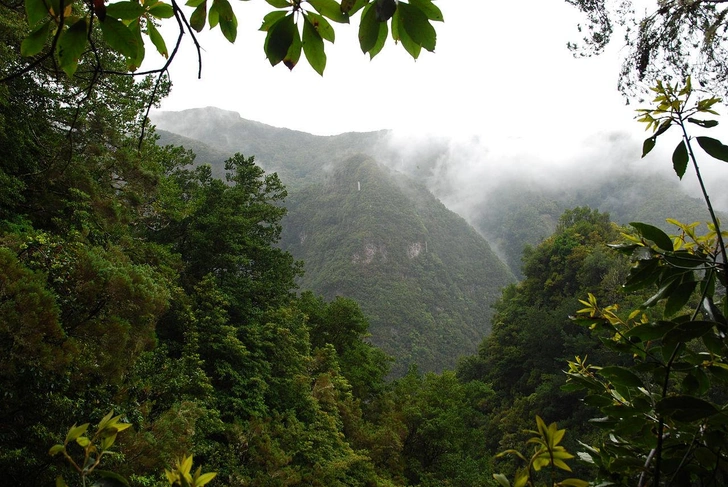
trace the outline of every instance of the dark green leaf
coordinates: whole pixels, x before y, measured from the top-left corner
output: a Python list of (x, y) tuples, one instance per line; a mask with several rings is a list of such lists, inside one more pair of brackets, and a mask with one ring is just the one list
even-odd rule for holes
[(291, 70), (296, 66), (300, 58), (301, 53), (302, 49), (302, 42), (299, 33), (298, 29), (294, 27), (293, 40), (291, 45), (283, 61), (284, 65)]
[[(329, 22), (322, 16), (313, 12), (309, 12), (305, 15), (308, 20), (318, 33), (322, 39), (326, 40), (333, 43), (335, 40), (335, 32), (333, 28)], [(305, 44), (305, 38), (304, 41)]]
[(207, 4), (206, 0), (200, 4), (196, 7), (189, 19), (190, 25), (196, 32), (201, 32), (205, 25), (207, 17)]
[(292, 45), (294, 40), (294, 35), (298, 35), (294, 20), (293, 14), (291, 13), (277, 20), (268, 30), (264, 46), (266, 56), (270, 63), (274, 66), (283, 61)]
[(630, 222), (630, 225), (637, 229), (642, 237), (653, 242), (660, 248), (664, 250), (673, 251), (673, 246), (672, 239), (660, 229), (654, 226), (648, 224), (636, 222)]
[(724, 383), (728, 384), (728, 367), (724, 366), (727, 364), (720, 364), (718, 365), (712, 365), (708, 366), (708, 371), (717, 379), (724, 382)]
[(636, 326), (628, 331), (624, 336), (631, 337), (637, 337), (642, 341), (648, 341), (662, 338), (665, 334), (675, 327), (677, 323), (669, 321), (660, 321), (653, 323), (644, 323)]
[(34, 27), (41, 21), (47, 17), (49, 13), (48, 8), (46, 4), (43, 0), (25, 0), (25, 8), (29, 26)]
[(728, 146), (723, 145), (719, 140), (708, 137), (701, 136), (696, 138), (698, 142), (702, 149), (712, 157), (720, 160), (728, 163)]
[(673, 252), (663, 255), (664, 260), (674, 267), (685, 268), (693, 268), (708, 264), (705, 258), (699, 256), (684, 250)]
[(709, 332), (714, 327), (715, 323), (710, 321), (689, 321), (684, 323), (680, 323), (664, 336), (663, 343), (667, 346), (671, 346), (680, 343), (686, 343), (692, 340), (700, 337)]
[(215, 10), (222, 33), (229, 42), (234, 43), (237, 35), (237, 27), (238, 25), (236, 17), (228, 0), (214, 0), (210, 12), (210, 23), (212, 28), (212, 11)]
[(172, 6), (168, 4), (162, 2), (158, 2), (148, 8), (149, 13), (153, 16), (157, 18), (165, 19), (170, 18), (174, 16), (174, 10)]
[(409, 0), (409, 3), (423, 12), (427, 17), (429, 19), (433, 21), (443, 21), (443, 16), (441, 10), (430, 0)]
[(376, 19), (380, 22), (385, 22), (391, 18), (392, 18), (394, 14), (397, 9), (397, 4), (396, 0), (374, 0)]
[(80, 58), (86, 49), (87, 45), (87, 30), (88, 26), (85, 17), (74, 23), (70, 28), (63, 31), (59, 39), (57, 46), (57, 53), (60, 66), (69, 77), (75, 73)]
[(362, 52), (367, 53), (373, 48), (376, 43), (379, 33), (381, 23), (377, 19), (374, 4), (373, 2), (365, 7), (361, 18), (358, 36), (360, 45)]
[(643, 145), (642, 157), (644, 157), (655, 147), (657, 138), (655, 135), (644, 140)]
[(710, 128), (714, 127), (718, 125), (718, 121), (712, 120), (700, 120), (692, 118), (688, 118), (688, 122), (698, 125), (705, 128)]
[(118, 474), (114, 472), (103, 470), (99, 470), (97, 469), (93, 472), (104, 480), (103, 486), (114, 487), (129, 487), (129, 483), (125, 478)]
[(716, 355), (721, 356), (725, 355), (726, 351), (724, 341), (718, 336), (714, 333), (707, 333), (701, 337), (704, 344), (707, 350)]
[(616, 366), (608, 366), (602, 368), (598, 373), (603, 376), (612, 383), (616, 385), (620, 385), (630, 387), (643, 387), (643, 382), (637, 375), (626, 367)]
[(42, 51), (49, 36), (51, 22), (50, 20), (41, 24), (24, 39), (21, 44), (21, 55), (26, 57), (35, 55)]
[(100, 22), (102, 32), (106, 41), (110, 47), (123, 55), (130, 58), (134, 58), (139, 47), (137, 37), (130, 31), (128, 27), (118, 20), (108, 16), (103, 22)]
[(681, 311), (683, 307), (687, 304), (697, 284), (697, 281), (687, 281), (680, 284), (673, 289), (667, 299), (665, 306), (664, 314), (667, 316), (671, 316)]
[(121, 20), (129, 20), (138, 19), (145, 11), (144, 7), (140, 4), (134, 1), (122, 1), (120, 2), (109, 3), (106, 8), (106, 15)]
[(678, 176), (681, 180), (684, 174), (687, 168), (688, 160), (688, 153), (684, 139), (678, 145), (674, 151), (672, 157), (674, 171)]
[(184, 4), (186, 5), (195, 8), (202, 4), (206, 2), (206, 0), (186, 0), (188, 1)]
[(279, 8), (286, 8), (291, 7), (292, 4), (287, 0), (266, 0), (266, 2), (274, 7)]
[(412, 41), (428, 51), (434, 51), (436, 43), (436, 32), (426, 15), (418, 8), (412, 5), (405, 3), (400, 3), (398, 7), (399, 13), (400, 26), (404, 29), (409, 37)]
[(151, 21), (147, 23), (148, 34), (150, 39), (157, 50), (160, 54), (166, 58), (168, 57), (168, 50), (165, 42), (163, 38), (157, 29)]
[(712, 404), (702, 399), (686, 395), (681, 395), (664, 398), (656, 404), (656, 410), (659, 414), (663, 414), (669, 416), (678, 421), (689, 422), (706, 418), (718, 413), (718, 409)]
[(324, 45), (323, 40), (307, 15), (305, 17), (303, 28), (303, 37), (302, 41), (303, 45), (303, 51), (309, 63), (315, 71), (322, 76), (326, 65), (326, 55), (324, 51)]
[(343, 23), (349, 23), (349, 15), (343, 12), (340, 4), (333, 0), (308, 0), (315, 10), (325, 17), (326, 17), (336, 22)]

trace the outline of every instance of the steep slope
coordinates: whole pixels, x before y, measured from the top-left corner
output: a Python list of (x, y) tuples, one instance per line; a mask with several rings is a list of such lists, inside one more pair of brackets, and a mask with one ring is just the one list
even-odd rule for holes
[(371, 149), (377, 146), (387, 132), (346, 133), (333, 136), (319, 136), (283, 128), (279, 128), (241, 118), (238, 113), (210, 107), (174, 112), (157, 112), (152, 115), (152, 120), (159, 129), (203, 142), (215, 152), (219, 152), (233, 154), (239, 152), (247, 156), (255, 156), (256, 162), (268, 172), (277, 172), (289, 189), (295, 188), (305, 183), (320, 179), (325, 171), (334, 162), (359, 153), (371, 153)]
[(283, 247), (304, 262), (306, 272), (301, 282), (301, 288), (311, 289), (330, 298), (339, 294), (356, 299), (371, 321), (372, 341), (397, 358), (395, 374), (403, 373), (409, 364), (416, 364), (423, 370), (439, 370), (454, 366), (458, 357), (475, 351), (479, 342), (489, 330), (490, 306), (500, 294), (501, 287), (513, 281), (513, 275), (491, 250), (485, 240), (460, 217), (448, 210), (423, 187), (403, 176), (389, 171), (366, 156), (355, 156), (337, 166), (324, 180), (292, 194), (287, 203), (290, 212), (284, 220)]

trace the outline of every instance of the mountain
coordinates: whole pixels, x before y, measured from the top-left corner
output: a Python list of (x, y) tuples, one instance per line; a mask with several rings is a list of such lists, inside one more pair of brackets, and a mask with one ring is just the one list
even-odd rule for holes
[(502, 287), (515, 280), (513, 275), (492, 251), (486, 241), (463, 219), (450, 211), (423, 186), (378, 164), (370, 157), (359, 155), (343, 161), (320, 182), (292, 194), (287, 203), (288, 214), (284, 220), (283, 248), (304, 261), (305, 271), (300, 287), (313, 290), (329, 298), (342, 295), (356, 299), (370, 319), (373, 342), (398, 359), (394, 371), (397, 375), (405, 372), (409, 364), (418, 364), (421, 370), (441, 370), (454, 367), (459, 356), (473, 353), (490, 328), (491, 305), (500, 295)]

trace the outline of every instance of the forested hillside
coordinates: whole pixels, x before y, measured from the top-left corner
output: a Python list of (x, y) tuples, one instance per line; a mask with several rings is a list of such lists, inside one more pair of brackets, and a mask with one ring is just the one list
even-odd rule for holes
[(492, 252), (486, 242), (463, 220), (448, 210), (423, 187), (405, 176), (391, 172), (366, 156), (355, 156), (341, 163), (328, 173), (324, 181), (293, 193), (287, 201), (288, 214), (283, 221), (282, 247), (304, 262), (305, 272), (299, 283), (303, 289), (311, 289), (331, 299), (338, 295), (355, 298), (370, 319), (372, 342), (396, 358), (395, 375), (402, 375), (412, 363), (427, 371), (438, 371), (455, 366), (458, 357), (475, 351), (477, 344), (489, 332), (490, 307), (505, 285), (513, 281), (512, 275)]

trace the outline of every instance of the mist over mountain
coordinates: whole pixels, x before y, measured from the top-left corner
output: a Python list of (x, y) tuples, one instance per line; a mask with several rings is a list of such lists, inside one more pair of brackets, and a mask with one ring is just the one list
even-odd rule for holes
[[(214, 175), (223, 177), (224, 160), (237, 151), (254, 158), (267, 172), (277, 172), (289, 191), (282, 247), (304, 261), (306, 272), (299, 285), (331, 298), (339, 294), (356, 299), (371, 320), (372, 341), (397, 358), (395, 372), (401, 375), (412, 362), (427, 371), (452, 367), (460, 354), (472, 353), (489, 329), (490, 307), (499, 297), (501, 287), (521, 275), (521, 259), (525, 247), (536, 245), (553, 232), (563, 210), (584, 205), (610, 214), (612, 220), (624, 224), (638, 220), (670, 230), (664, 219), (668, 216), (686, 222), (707, 221), (708, 214), (689, 178), (680, 184), (672, 172), (668, 142), (647, 159), (640, 160), (641, 142), (623, 133), (607, 134), (562, 147), (552, 144), (529, 145), (518, 139), (493, 141), (480, 137), (405, 136), (389, 131), (318, 136), (244, 120), (239, 114), (215, 108), (206, 108), (153, 114), (161, 142), (183, 145), (197, 154), (196, 164), (210, 163)], [(715, 191), (717, 204), (725, 204), (723, 191)], [(711, 177), (712, 188), (720, 187), (721, 181)]]

